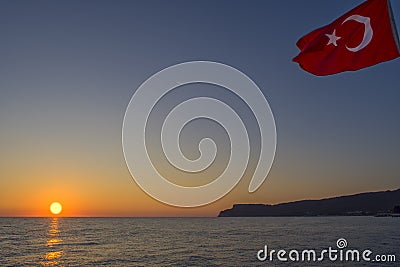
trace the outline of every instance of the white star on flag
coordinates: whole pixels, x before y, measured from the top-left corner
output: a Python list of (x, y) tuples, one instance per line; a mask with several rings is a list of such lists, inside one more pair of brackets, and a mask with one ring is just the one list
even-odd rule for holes
[(332, 34), (325, 34), (329, 39), (328, 43), (327, 44), (327, 45), (332, 44), (335, 46), (337, 46), (337, 40), (341, 39), (341, 37), (336, 36), (336, 29), (335, 29)]

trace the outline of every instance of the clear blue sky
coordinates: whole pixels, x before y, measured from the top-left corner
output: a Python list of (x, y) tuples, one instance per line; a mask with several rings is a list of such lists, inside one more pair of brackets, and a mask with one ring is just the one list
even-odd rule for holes
[[(141, 201), (155, 214), (162, 214), (164, 207), (155, 203), (132, 182), (126, 169), (121, 149), (121, 129), (124, 112), (131, 96), (144, 80), (161, 69), (182, 62), (196, 60), (207, 60), (225, 63), (243, 71), (255, 81), (264, 93), (274, 113), (278, 135), (277, 157), (268, 179), (255, 195), (239, 191), (248, 187), (243, 186), (219, 202), (201, 210), (202, 214), (212, 214), (237, 202), (253, 202), (272, 203), (308, 198), (314, 198), (399, 187), (400, 129), (399, 117), (400, 113), (399, 59), (362, 70), (325, 77), (317, 77), (303, 71), (291, 60), (298, 52), (295, 42), (302, 36), (314, 29), (329, 23), (363, 1), (358, 0), (336, 1), (278, 1), (0, 1), (0, 127), (0, 214), (10, 214), (10, 210), (16, 210), (16, 214), (33, 214), (36, 210), (25, 203), (30, 201), (14, 192), (21, 191), (25, 195), (33, 194), (25, 186), (34, 190), (46, 184), (53, 188), (57, 183), (76, 192), (76, 197), (82, 199), (81, 212), (96, 210), (97, 214), (110, 215), (116, 209), (122, 214), (148, 214), (144, 211), (130, 207)], [(102, 210), (81, 195), (93, 190), (93, 198), (102, 199), (115, 196), (116, 200)], [(397, 24), (400, 29), (400, 1), (394, 0), (392, 4)], [(179, 210), (165, 207), (172, 214), (181, 214)], [(129, 200), (130, 194), (136, 194), (135, 203)], [(130, 203), (126, 209), (121, 209), (122, 203)]]

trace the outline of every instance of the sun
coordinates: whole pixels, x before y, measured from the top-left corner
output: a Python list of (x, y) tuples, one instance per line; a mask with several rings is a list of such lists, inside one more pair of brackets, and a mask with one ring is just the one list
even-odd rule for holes
[(52, 204), (51, 202), (50, 209), (51, 213), (55, 215), (57, 215), (61, 213), (62, 209), (62, 205), (58, 202), (53, 202)]

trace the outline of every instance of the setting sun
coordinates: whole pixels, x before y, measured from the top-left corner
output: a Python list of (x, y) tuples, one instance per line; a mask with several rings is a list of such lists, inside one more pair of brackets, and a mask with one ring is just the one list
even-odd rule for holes
[(50, 206), (50, 210), (52, 214), (57, 215), (61, 213), (62, 209), (62, 205), (58, 202), (53, 202)]

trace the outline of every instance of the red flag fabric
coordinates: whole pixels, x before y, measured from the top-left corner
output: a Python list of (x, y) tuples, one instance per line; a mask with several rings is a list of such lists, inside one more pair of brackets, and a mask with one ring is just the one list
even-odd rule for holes
[(399, 57), (400, 53), (398, 38), (390, 7), (390, 2), (387, 0), (368, 0), (337, 19), (330, 24), (313, 31), (300, 39), (297, 44), (301, 51), (292, 61), (299, 63), (300, 67), (313, 74), (323, 76), (337, 73), (345, 71), (352, 71), (357, 70)]

